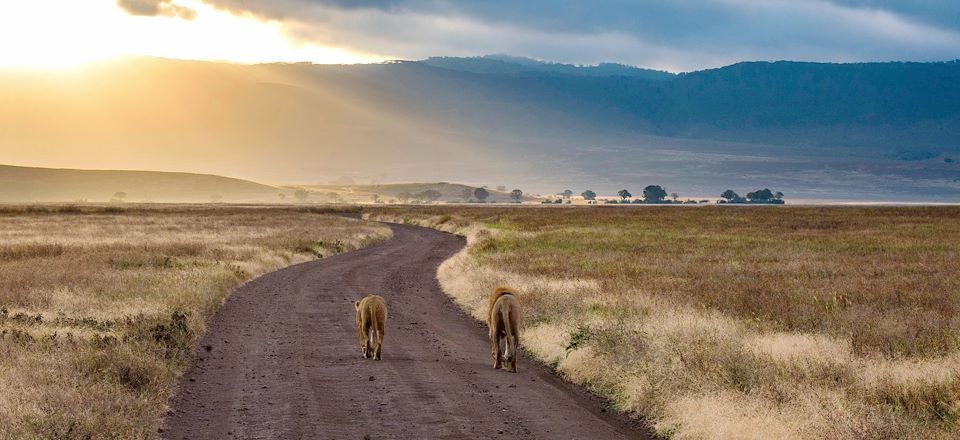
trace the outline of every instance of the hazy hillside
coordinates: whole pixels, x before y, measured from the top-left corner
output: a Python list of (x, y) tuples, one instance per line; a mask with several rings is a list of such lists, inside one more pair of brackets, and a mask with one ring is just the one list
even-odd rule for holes
[[(428, 191), (435, 191), (440, 194), (439, 201), (452, 202), (476, 201), (473, 195), (467, 197), (464, 191), (468, 191), (472, 194), (476, 187), (461, 184), (444, 182), (436, 183), (408, 183), (357, 185), (303, 185), (297, 186), (316, 193), (314, 199), (322, 201), (334, 201), (338, 199), (345, 202), (364, 203), (369, 203), (375, 200), (386, 202), (393, 200), (401, 201), (406, 197), (414, 196), (411, 200), (417, 200), (416, 194)], [(508, 189), (502, 190), (487, 188), (489, 195), (485, 202), (508, 202), (512, 200)], [(524, 200), (530, 201), (539, 199), (530, 195), (525, 195)]]
[(635, 192), (653, 182), (682, 195), (716, 195), (727, 187), (743, 192), (769, 186), (794, 198), (897, 200), (959, 200), (960, 192), (960, 63), (876, 63), (872, 64), (744, 63), (712, 70), (675, 75), (624, 66), (572, 66), (499, 56), (467, 59), (446, 58), (370, 65), (327, 66), (304, 64), (240, 65), (130, 57), (59, 73), (0, 71), (0, 101), (17, 104), (0, 106), (0, 150), (6, 163), (82, 168), (157, 169), (224, 174), (277, 183), (326, 182), (455, 181), (551, 193), (571, 187), (577, 193), (588, 188), (608, 194), (625, 187)]
[(21, 202), (72, 202), (82, 200), (93, 202), (106, 202), (116, 198), (118, 192), (125, 193), (124, 201), (137, 202), (209, 202), (213, 201), (236, 202), (275, 202), (279, 200), (278, 194), (284, 191), (274, 187), (243, 180), (211, 175), (143, 171), (85, 170), (35, 168), (0, 165), (0, 202), (8, 203)]
[[(876, 63), (842, 64), (791, 62), (745, 62), (721, 68), (675, 75), (623, 66), (600, 73), (601, 66), (576, 66), (532, 61), (511, 63), (498, 58), (479, 57), (475, 58), (431, 58), (423, 62), (466, 73), (485, 73), (518, 94), (518, 99), (536, 99), (555, 96), (564, 97), (572, 109), (592, 108), (621, 116), (614, 120), (616, 124), (659, 135), (674, 136), (678, 135), (736, 140), (758, 137), (781, 144), (800, 146), (819, 144), (831, 147), (860, 149), (909, 150), (921, 146), (937, 153), (958, 151), (954, 135), (960, 132), (960, 61), (937, 63)], [(653, 72), (664, 76), (650, 77), (637, 73)], [(902, 135), (895, 140), (888, 137), (894, 133)]]

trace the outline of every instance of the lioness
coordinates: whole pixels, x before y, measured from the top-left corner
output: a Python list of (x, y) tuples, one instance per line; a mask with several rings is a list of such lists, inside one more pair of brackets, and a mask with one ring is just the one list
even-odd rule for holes
[[(509, 364), (507, 370), (516, 373), (516, 361), (521, 319), (521, 309), (514, 289), (503, 286), (495, 288), (489, 298), (488, 319), (489, 336), (491, 347), (491, 354), (494, 360), (494, 368), (498, 369), (502, 368), (504, 357)], [(502, 352), (500, 344), (502, 338), (504, 345)]]
[(387, 313), (387, 308), (384, 299), (380, 296), (371, 294), (355, 302), (357, 329), (362, 356), (365, 358), (373, 357), (376, 361), (381, 359), (381, 351)]

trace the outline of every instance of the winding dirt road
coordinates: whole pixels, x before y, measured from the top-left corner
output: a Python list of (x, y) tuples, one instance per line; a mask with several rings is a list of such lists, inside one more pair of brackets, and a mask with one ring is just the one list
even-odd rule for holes
[[(182, 378), (162, 433), (167, 439), (367, 439), (475, 439), (498, 438), (548, 439), (592, 439), (653, 438), (642, 425), (607, 409), (602, 401), (582, 389), (561, 380), (547, 368), (521, 356), (518, 375), (492, 369), (484, 326), (462, 312), (441, 290), (434, 275), (439, 264), (465, 245), (462, 238), (428, 229), (404, 225), (391, 225), (395, 237), (379, 245), (290, 267), (257, 278), (239, 288), (212, 319), (190, 370)], [(362, 359), (356, 338), (353, 301), (369, 291), (386, 297), (389, 313), (381, 362)]]

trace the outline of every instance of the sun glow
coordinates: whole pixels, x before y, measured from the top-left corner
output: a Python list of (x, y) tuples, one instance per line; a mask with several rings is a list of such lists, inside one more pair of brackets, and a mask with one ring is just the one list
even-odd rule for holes
[(319, 63), (357, 63), (382, 61), (386, 57), (357, 53), (338, 48), (299, 43), (285, 35), (282, 22), (261, 20), (251, 16), (238, 16), (212, 7), (197, 0), (178, 0), (176, 4), (197, 11), (194, 20), (163, 16), (133, 16), (120, 9), (114, 0), (23, 0), (0, 2), (0, 67), (33, 68), (61, 68), (121, 55), (145, 55), (184, 59), (218, 60), (245, 63), (286, 61), (290, 62), (309, 61)]

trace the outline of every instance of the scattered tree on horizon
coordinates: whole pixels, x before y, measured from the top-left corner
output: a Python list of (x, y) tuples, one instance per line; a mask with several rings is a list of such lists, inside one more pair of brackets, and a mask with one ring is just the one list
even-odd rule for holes
[(728, 189), (721, 194), (721, 198), (725, 199), (727, 203), (732, 203), (781, 204), (785, 203), (782, 199), (784, 195), (782, 192), (774, 192), (767, 188), (747, 193), (745, 198), (741, 196), (732, 190)]
[(425, 190), (425, 191), (414, 194), (413, 197), (420, 200), (428, 202), (433, 202), (441, 198), (443, 194), (438, 191), (434, 190)]
[(768, 203), (781, 200), (783, 196), (782, 192), (773, 193), (768, 187), (763, 189), (748, 193), (746, 197), (750, 202), (757, 203)]
[(668, 195), (664, 188), (658, 185), (649, 185), (643, 189), (643, 198), (646, 203), (659, 203), (663, 201)]
[(675, 203), (678, 200), (679, 196), (679, 194), (675, 192), (674, 192), (670, 194), (670, 196)]
[(735, 200), (740, 199), (740, 196), (734, 191), (730, 189), (726, 189), (721, 195), (721, 197), (729, 202), (731, 202)]
[(510, 196), (515, 202), (520, 203), (522, 200), (523, 196), (523, 192), (519, 189), (515, 189), (511, 191)]
[(489, 193), (485, 188), (481, 187), (480, 188), (476, 188), (474, 191), (474, 196), (478, 201), (483, 202), (489, 197)]
[(569, 189), (565, 189), (562, 194), (565, 199), (569, 199), (572, 197), (573, 193), (573, 191)]
[(413, 198), (412, 194), (406, 191), (404, 191), (397, 194), (397, 198), (403, 203), (406, 203)]
[(597, 200), (596, 199), (597, 194), (593, 191), (588, 189), (584, 191), (581, 195), (584, 199), (589, 201), (593, 200)]
[(338, 202), (342, 202), (342, 199), (339, 193), (333, 192), (327, 192), (326, 195), (330, 202), (334, 202), (334, 203)]
[(126, 201), (124, 200), (127, 196), (127, 193), (122, 191), (119, 191), (114, 194), (113, 198), (119, 201), (122, 202)]
[(310, 195), (309, 191), (306, 190), (302, 188), (299, 188), (295, 191), (294, 196), (301, 202), (305, 202), (308, 198)]
[(632, 195), (627, 189), (622, 189), (617, 193), (621, 199), (625, 201), (626, 200), (633, 196)]

